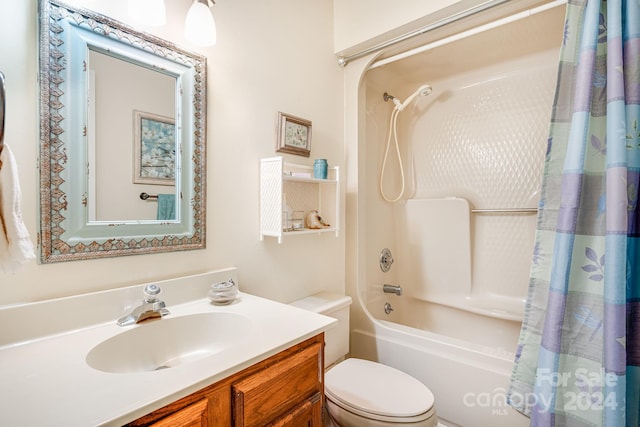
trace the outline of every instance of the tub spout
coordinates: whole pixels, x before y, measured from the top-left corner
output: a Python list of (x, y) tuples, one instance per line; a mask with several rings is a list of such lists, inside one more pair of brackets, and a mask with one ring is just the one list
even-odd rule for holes
[(401, 296), (402, 294), (402, 287), (398, 285), (384, 284), (383, 287), (383, 292), (386, 293), (393, 293), (397, 295), (397, 296)]

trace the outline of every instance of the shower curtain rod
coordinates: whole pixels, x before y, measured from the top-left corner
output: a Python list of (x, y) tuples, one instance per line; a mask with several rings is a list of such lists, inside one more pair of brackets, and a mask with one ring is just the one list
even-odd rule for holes
[[(338, 64), (344, 67), (350, 62), (376, 52), (437, 29), (449, 24), (484, 11), (509, 1), (510, 0), (491, 0), (457, 13), (447, 18), (441, 20), (400, 36), (378, 44), (372, 47), (348, 56), (342, 56), (337, 59)], [(560, 5), (566, 4), (567, 0), (554, 0), (548, 3), (484, 25), (418, 48), (407, 51), (373, 63), (370, 69), (378, 67), (395, 61), (465, 37), (521, 19)]]
[(391, 39), (385, 42), (380, 43), (369, 48), (348, 56), (340, 56), (337, 61), (339, 65), (344, 67), (350, 62), (399, 43), (412, 38), (442, 27), (450, 23), (454, 22), (504, 3), (510, 0), (490, 0), (481, 4), (459, 12), (447, 18), (445, 18), (400, 36)]
[(397, 61), (450, 43), (456, 41), (511, 23), (530, 17), (558, 6), (566, 5), (567, 0), (554, 0), (546, 4), (511, 15), (471, 29), (413, 49), (409, 50), (387, 58), (374, 62), (368, 69), (376, 68)]

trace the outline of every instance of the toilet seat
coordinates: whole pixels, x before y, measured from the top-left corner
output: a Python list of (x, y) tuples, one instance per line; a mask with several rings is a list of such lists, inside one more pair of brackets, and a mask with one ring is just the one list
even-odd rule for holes
[(336, 365), (325, 374), (325, 393), (327, 398), (346, 410), (366, 418), (382, 421), (400, 423), (409, 423), (427, 420), (435, 414), (434, 403), (434, 396), (428, 388), (416, 379), (401, 371), (391, 367), (362, 359), (350, 358)]

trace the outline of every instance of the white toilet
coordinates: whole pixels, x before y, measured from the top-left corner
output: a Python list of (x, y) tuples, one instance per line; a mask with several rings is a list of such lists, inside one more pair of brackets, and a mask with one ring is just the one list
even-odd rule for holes
[(349, 313), (350, 297), (323, 292), (297, 301), (291, 305), (336, 318), (338, 322), (337, 326), (325, 332), (325, 400), (328, 416), (324, 425), (346, 427), (385, 427), (409, 425), (413, 427), (434, 427), (438, 425), (434, 403), (434, 396), (428, 388), (416, 379), (397, 369), (375, 362), (355, 358), (343, 359), (348, 352), (349, 338)]

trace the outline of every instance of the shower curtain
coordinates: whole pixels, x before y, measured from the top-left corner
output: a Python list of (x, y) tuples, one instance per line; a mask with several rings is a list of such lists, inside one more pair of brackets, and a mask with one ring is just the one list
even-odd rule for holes
[(640, 218), (637, 209), (640, 166), (640, 0), (571, 0), (568, 4), (548, 148), (543, 177), (534, 250), (525, 313), (508, 394), (509, 404), (531, 418), (531, 426), (640, 426)]

